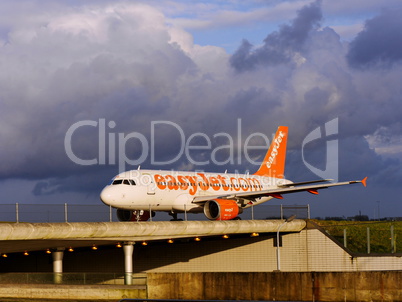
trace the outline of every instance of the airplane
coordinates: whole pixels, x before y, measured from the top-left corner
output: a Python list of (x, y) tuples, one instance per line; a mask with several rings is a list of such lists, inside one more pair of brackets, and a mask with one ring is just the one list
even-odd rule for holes
[(332, 179), (324, 179), (300, 182), (293, 182), (284, 178), (287, 139), (288, 135), (288, 127), (280, 125), (260, 167), (254, 174), (211, 173), (159, 170), (133, 170), (121, 173), (113, 178), (111, 183), (101, 191), (100, 198), (103, 203), (117, 209), (117, 216), (120, 221), (146, 221), (158, 211), (168, 212), (173, 218), (172, 220), (182, 220), (177, 218), (177, 213), (203, 213), (209, 220), (225, 220), (240, 219), (238, 215), (242, 213), (244, 209), (263, 203), (274, 198), (283, 200), (283, 195), (293, 193), (305, 191), (317, 195), (319, 190), (331, 187), (360, 183), (366, 186), (367, 177), (361, 180), (331, 183)]

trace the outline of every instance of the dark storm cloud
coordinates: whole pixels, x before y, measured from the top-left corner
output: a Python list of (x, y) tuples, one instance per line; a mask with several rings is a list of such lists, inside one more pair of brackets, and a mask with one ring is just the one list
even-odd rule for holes
[(377, 64), (384, 64), (388, 65), (402, 60), (402, 9), (397, 9), (395, 10), (385, 10), (378, 16), (366, 21), (365, 27), (350, 44), (350, 48), (347, 56), (348, 62), (352, 67), (359, 68), (376, 65)]
[(53, 175), (55, 177), (49, 178), (44, 178), (45, 180), (38, 181), (33, 187), (32, 194), (36, 196), (40, 196), (51, 195), (69, 192), (78, 192), (85, 195), (90, 194), (95, 196), (97, 200), (98, 194), (105, 185), (109, 184), (112, 178), (116, 175), (116, 170), (111, 167), (105, 167), (102, 169), (99, 168), (95, 169), (83, 169), (81, 174), (76, 171), (65, 176), (54, 174), (48, 174), (47, 176)]
[[(149, 133), (149, 115), (157, 120), (169, 105), (170, 90), (175, 86), (174, 81), (183, 74), (192, 73), (195, 67), (191, 60), (179, 49), (168, 43), (169, 37), (165, 31), (111, 24), (100, 17), (99, 26), (104, 26), (111, 36), (95, 45), (92, 40), (96, 38), (87, 33), (85, 28), (77, 27), (71, 20), (71, 28), (66, 28), (65, 20), (53, 20), (47, 28), (32, 28), (38, 32), (26, 41), (19, 41), (15, 38), (13, 43), (1, 48), (3, 68), (3, 74), (0, 117), (2, 121), (0, 136), (3, 146), (0, 154), (9, 160), (1, 162), (0, 178), (14, 177), (36, 178), (54, 174), (63, 175), (79, 168), (72, 166), (65, 154), (63, 139), (70, 126), (76, 122), (84, 120), (98, 121), (102, 118), (116, 123), (115, 133), (130, 133), (134, 131)], [(96, 127), (82, 127), (86, 132), (77, 131), (73, 142), (74, 151), (89, 158), (96, 156), (99, 136)], [(143, 11), (151, 15), (156, 13), (152, 9), (140, 6), (134, 14), (139, 14)], [(49, 57), (35, 56), (37, 50), (54, 52)], [(124, 36), (117, 51), (114, 39), (119, 35)], [(53, 50), (48, 50), (46, 45), (55, 43), (60, 40), (60, 44)], [(152, 38), (144, 40), (144, 35), (151, 30)], [(130, 22), (130, 14), (126, 14), (126, 21)], [(17, 36), (12, 31), (9, 36)], [(82, 53), (81, 58), (76, 54)], [(144, 41), (141, 45), (137, 41)], [(26, 57), (25, 61), (19, 58)], [(135, 22), (140, 21), (140, 16)]]
[[(402, 180), (402, 175), (398, 159), (377, 154), (364, 137), (377, 137), (376, 131), (380, 125), (389, 130), (386, 135), (391, 141), (402, 134), (397, 126), (402, 112), (400, 101), (401, 96), (396, 79), (402, 75), (402, 71), (399, 67), (386, 72), (356, 73), (349, 68), (346, 53), (347, 49), (337, 33), (331, 28), (318, 29), (318, 23), (321, 19), (320, 2), (314, 2), (301, 10), (291, 26), (282, 27), (279, 31), (269, 35), (264, 41), (264, 45), (254, 50), (252, 45), (245, 39), (230, 61), (236, 71), (249, 71), (245, 73), (240, 72), (237, 76), (247, 79), (260, 77), (265, 80), (266, 86), (265, 101), (257, 107), (266, 109), (265, 113), (278, 124), (283, 122), (290, 126), (290, 148), (287, 169), (287, 176), (294, 179), (317, 178), (303, 162), (300, 147), (305, 136), (316, 127), (321, 127), (334, 118), (339, 118), (339, 132), (336, 137), (339, 141), (339, 179), (349, 179), (369, 175), (374, 182), (383, 183), (383, 179), (388, 179), (387, 185), (395, 185)], [(262, 116), (260, 112), (251, 109), (256, 98), (258, 89), (254, 89), (238, 95), (229, 102), (237, 111), (237, 116)], [(326, 162), (325, 156), (326, 152), (325, 137), (319, 144), (305, 150), (306, 161), (324, 171)], [(390, 35), (395, 35), (402, 26), (396, 26), (392, 29), (388, 26)], [(271, 106), (272, 95), (278, 100), (276, 106)], [(297, 22), (307, 26), (298, 26), (299, 31), (295, 32)], [(393, 24), (398, 23), (393, 14)], [(241, 102), (251, 106), (240, 106)], [(366, 33), (362, 32), (355, 41)], [(291, 62), (295, 64), (277, 64)], [(243, 102), (238, 101), (242, 95)]]
[(311, 31), (317, 29), (322, 18), (321, 8), (320, 7), (321, 1), (316, 1), (306, 6), (299, 11), (297, 16), (290, 25), (285, 24), (281, 26), (279, 31), (269, 34), (265, 40), (263, 45), (255, 49), (247, 40), (243, 40), (242, 44), (239, 48), (233, 55), (230, 60), (231, 65), (238, 71), (242, 71), (251, 70), (257, 66), (265, 65), (267, 66), (290, 62), (295, 52), (301, 51), (308, 36)]
[[(384, 160), (371, 149), (370, 149), (366, 140), (360, 136), (355, 136), (339, 139), (338, 134), (331, 139), (336, 139), (338, 144), (338, 165), (340, 180), (349, 180), (351, 174), (362, 178), (367, 175), (375, 175), (379, 171), (386, 171), (393, 161)], [(305, 161), (312, 166), (322, 171), (327, 169), (326, 157), (328, 145), (328, 139), (324, 137), (305, 145), (303, 149)], [(312, 171), (310, 171), (300, 158), (303, 158), (301, 154), (302, 150), (296, 150), (289, 154), (288, 173), (289, 178), (301, 181), (306, 178), (311, 179), (317, 178)], [(378, 181), (384, 175), (379, 175), (374, 179), (370, 176), (370, 182)], [(358, 175), (355, 171), (359, 171)]]

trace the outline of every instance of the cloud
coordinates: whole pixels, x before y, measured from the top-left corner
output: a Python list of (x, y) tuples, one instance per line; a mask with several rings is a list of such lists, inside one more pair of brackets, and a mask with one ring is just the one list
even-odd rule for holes
[[(0, 139), (4, 143), (0, 155), (8, 161), (2, 161), (1, 177), (40, 177), (47, 173), (58, 173), (61, 167), (67, 168), (69, 164), (64, 152), (63, 141), (66, 131), (73, 123), (81, 120), (105, 118), (116, 121), (120, 127), (118, 131), (127, 131), (141, 124), (142, 116), (156, 115), (164, 111), (174, 90), (176, 79), (185, 74), (194, 72), (195, 64), (186, 56), (182, 50), (169, 42), (169, 32), (160, 13), (150, 7), (142, 5), (126, 6), (117, 5), (96, 10), (85, 9), (81, 11), (63, 15), (55, 15), (49, 18), (46, 26), (33, 27), (26, 30), (19, 28), (9, 33), (10, 42), (0, 49), (0, 61), (3, 67), (0, 77), (2, 81), (1, 106), (1, 122)], [(91, 131), (91, 135), (81, 139), (79, 152), (94, 156), (93, 146), (97, 144), (96, 131)]]
[(350, 44), (350, 48), (347, 57), (349, 65), (355, 68), (362, 68), (379, 64), (384, 64), (389, 65), (396, 62), (400, 62), (402, 59), (402, 20), (400, 16), (402, 12), (401, 8), (393, 10), (385, 10), (378, 16), (366, 21), (365, 27)]
[(290, 62), (296, 53), (302, 50), (305, 42), (311, 30), (317, 29), (322, 18), (320, 6), (320, 1), (316, 1), (300, 9), (297, 16), (290, 25), (285, 24), (281, 26), (280, 31), (269, 34), (265, 40), (263, 45), (253, 50), (251, 44), (245, 39), (239, 48), (233, 55), (230, 61), (232, 66), (238, 71), (244, 71), (253, 69), (258, 65), (273, 65)]

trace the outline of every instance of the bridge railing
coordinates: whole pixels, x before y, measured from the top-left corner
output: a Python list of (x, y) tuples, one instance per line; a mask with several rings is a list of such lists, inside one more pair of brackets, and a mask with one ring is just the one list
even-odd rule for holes
[[(0, 204), (0, 222), (29, 222), (33, 223), (56, 222), (109, 222), (118, 221), (115, 208), (110, 207), (100, 204), (101, 205), (63, 204), (31, 204), (18, 203), (14, 204)], [(295, 215), (299, 219), (310, 219), (310, 213), (309, 205), (275, 205), (263, 204), (253, 207), (247, 208), (240, 216), (243, 220), (282, 219)], [(192, 214), (186, 212), (178, 215), (180, 219), (187, 220), (207, 220), (204, 214)], [(169, 220), (172, 218), (166, 213), (160, 213), (158, 212), (156, 216), (150, 219), (155, 221), (164, 220)], [(148, 207), (152, 211), (152, 207)]]

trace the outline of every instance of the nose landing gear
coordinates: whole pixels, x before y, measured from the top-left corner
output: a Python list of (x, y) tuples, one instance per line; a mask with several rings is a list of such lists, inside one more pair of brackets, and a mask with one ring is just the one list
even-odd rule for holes
[(169, 211), (169, 215), (173, 217), (172, 218), (170, 221), (183, 221), (183, 219), (178, 219), (177, 217), (178, 213), (176, 212), (171, 211), (170, 213)]

